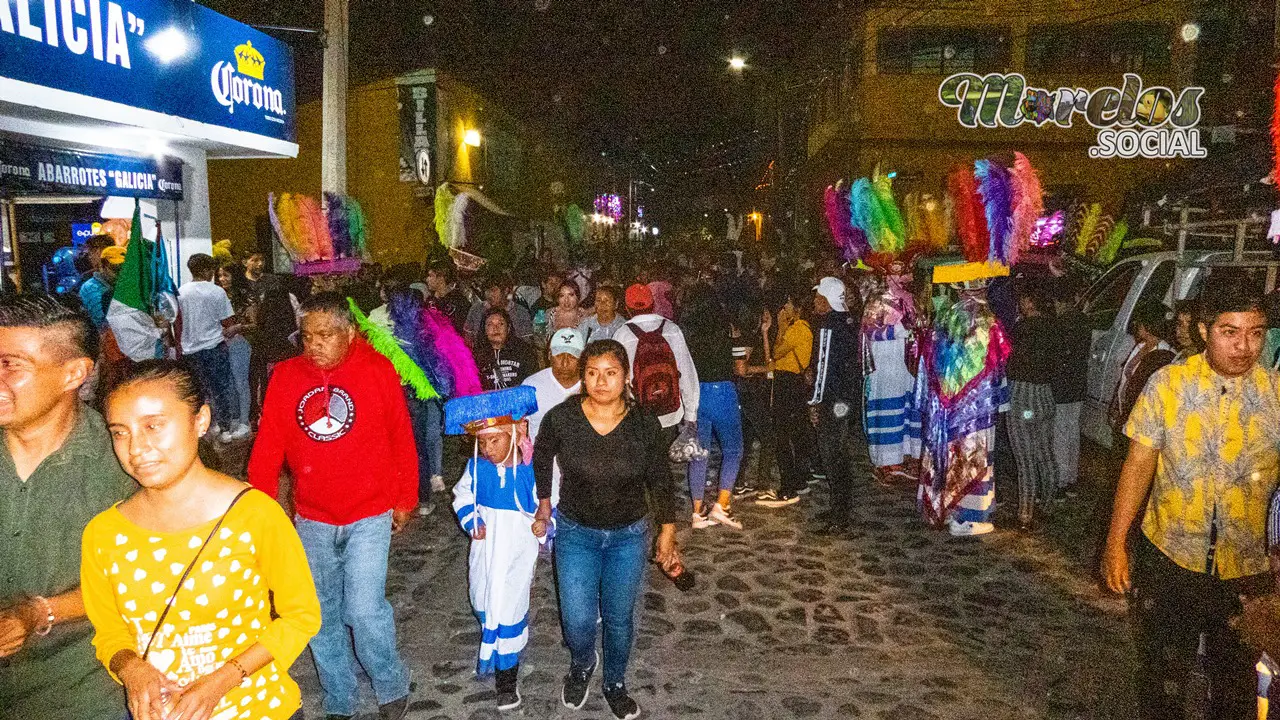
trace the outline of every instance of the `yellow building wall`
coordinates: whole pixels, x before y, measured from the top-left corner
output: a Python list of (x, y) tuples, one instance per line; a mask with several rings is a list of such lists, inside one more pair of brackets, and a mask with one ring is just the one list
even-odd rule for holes
[[(399, 144), (400, 134), (397, 90), (394, 81), (387, 80), (351, 88), (349, 93), (347, 117), (348, 131), (347, 158), (348, 193), (359, 201), (368, 221), (368, 246), (372, 260), (387, 265), (405, 262), (422, 262), (434, 237), (432, 199), (416, 195), (417, 183), (399, 181)], [(292, 192), (320, 196), (320, 102), (313, 102), (298, 107), (297, 128), (298, 155), (297, 159), (213, 161), (209, 162), (210, 208), (214, 239), (230, 238), (236, 251), (245, 252), (255, 245), (255, 229), (259, 218), (267, 215), (267, 192)]]
[[(876, 65), (880, 33), (889, 29), (955, 27), (1008, 30), (1010, 41), (1010, 65), (1002, 71), (1023, 73), (1029, 86), (1054, 90), (1060, 87), (1093, 88), (1122, 85), (1122, 74), (1081, 67), (1078, 72), (1030, 73), (1026, 70), (1027, 35), (1040, 25), (1060, 25), (1092, 17), (1105, 24), (1133, 21), (1161, 23), (1172, 27), (1171, 68), (1190, 68), (1192, 46), (1172, 38), (1179, 26), (1189, 17), (1187, 3), (1173, 0), (1137, 8), (1125, 0), (1093, 3), (1071, 2), (1036, 3), (1031, 15), (1012, 3), (974, 2), (969, 10), (909, 10), (887, 7), (870, 9), (860, 26), (858, 80), (854, 90), (830, 119), (812, 124), (808, 139), (809, 157), (819, 161), (814, 183), (823, 186), (837, 176), (866, 175), (879, 163), (883, 170), (899, 172), (913, 189), (939, 190), (950, 167), (985, 156), (1016, 150), (1024, 152), (1041, 173), (1046, 186), (1080, 186), (1090, 200), (1117, 202), (1145, 176), (1170, 166), (1170, 161), (1141, 159), (1091, 159), (1087, 149), (1094, 144), (1097, 131), (1077, 115), (1071, 128), (1025, 124), (1015, 128), (965, 128), (958, 122), (956, 108), (943, 106), (937, 95), (945, 74), (881, 74)], [(1161, 72), (1140, 71), (1144, 86), (1163, 85), (1177, 92), (1190, 83), (1189, 70)], [(1088, 21), (1079, 24), (1079, 32), (1088, 32)]]

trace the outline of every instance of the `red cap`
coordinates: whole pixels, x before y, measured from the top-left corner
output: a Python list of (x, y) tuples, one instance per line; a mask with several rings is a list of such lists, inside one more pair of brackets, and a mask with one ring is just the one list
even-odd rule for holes
[(654, 300), (652, 292), (646, 285), (637, 283), (628, 287), (625, 293), (625, 303), (627, 308), (632, 311), (648, 311), (652, 309), (654, 304)]

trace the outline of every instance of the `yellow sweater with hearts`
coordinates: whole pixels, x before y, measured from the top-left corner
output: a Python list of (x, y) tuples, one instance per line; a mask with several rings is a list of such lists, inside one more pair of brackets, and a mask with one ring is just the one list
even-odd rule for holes
[[(287, 720), (300, 706), (300, 690), (286, 671), (321, 625), (320, 607), (301, 541), (288, 517), (273, 499), (256, 489), (245, 495), (233, 508), (188, 575), (153, 643), (147, 660), (182, 687), (212, 672), (256, 642), (263, 644), (274, 660), (228, 693), (213, 712), (212, 720)], [(183, 573), (217, 520), (177, 532), (157, 532), (134, 525), (114, 506), (95, 517), (84, 530), (81, 575), (85, 609), (96, 633), (93, 642), (98, 657), (105, 666), (117, 652), (130, 648), (141, 655)]]

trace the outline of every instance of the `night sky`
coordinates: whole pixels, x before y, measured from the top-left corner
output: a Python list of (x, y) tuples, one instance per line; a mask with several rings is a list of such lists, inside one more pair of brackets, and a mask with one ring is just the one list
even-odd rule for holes
[[(617, 178), (638, 177), (657, 185), (661, 194), (706, 194), (750, 185), (761, 176), (777, 137), (755, 131), (765, 84), (791, 81), (806, 64), (805, 49), (826, 24), (823, 14), (836, 11), (838, 3), (806, 0), (381, 0), (351, 3), (351, 81), (374, 80), (427, 66), (453, 72), (520, 118), (564, 141), (580, 157), (605, 162)], [(206, 0), (212, 8), (248, 23), (321, 27), (323, 0)], [(313, 36), (275, 33), (295, 47), (300, 102), (319, 96), (321, 65), (319, 43)], [(728, 59), (738, 53), (750, 63), (744, 74), (728, 71)]]

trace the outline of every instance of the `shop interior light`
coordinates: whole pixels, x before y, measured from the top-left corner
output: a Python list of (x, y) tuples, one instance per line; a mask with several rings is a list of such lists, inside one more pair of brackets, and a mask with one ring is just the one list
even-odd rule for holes
[(482, 141), (482, 137), (480, 131), (476, 129), (467, 129), (464, 134), (464, 143), (469, 146), (474, 147), (479, 147)]
[(153, 35), (144, 42), (144, 48), (162, 63), (167, 64), (181, 57), (187, 53), (190, 45), (187, 36), (180, 30), (175, 27), (170, 27)]
[(1190, 43), (1196, 41), (1200, 35), (1201, 29), (1199, 24), (1195, 22), (1187, 22), (1182, 25), (1180, 32), (1181, 39), (1185, 42)]

